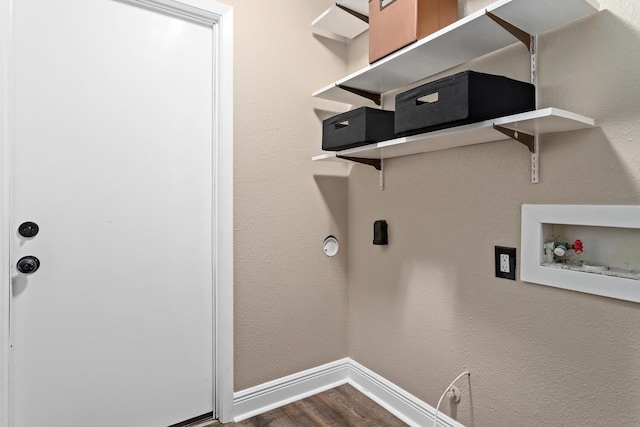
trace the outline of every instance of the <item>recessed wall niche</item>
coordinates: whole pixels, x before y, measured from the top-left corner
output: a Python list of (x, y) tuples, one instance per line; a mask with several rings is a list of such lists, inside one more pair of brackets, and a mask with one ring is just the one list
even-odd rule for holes
[(521, 280), (539, 284), (636, 302), (640, 302), (640, 206), (550, 205), (522, 205)]

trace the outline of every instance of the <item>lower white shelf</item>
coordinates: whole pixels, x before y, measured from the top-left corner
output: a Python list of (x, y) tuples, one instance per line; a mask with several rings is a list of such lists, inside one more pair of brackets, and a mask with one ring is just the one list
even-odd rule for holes
[(403, 137), (337, 152), (326, 153), (312, 157), (313, 161), (343, 161), (339, 156), (373, 159), (385, 159), (453, 148), (507, 139), (508, 137), (494, 128), (494, 125), (532, 135), (539, 135), (590, 128), (595, 126), (595, 120), (578, 114), (555, 108), (546, 108), (537, 110), (485, 121), (471, 124), (407, 137)]

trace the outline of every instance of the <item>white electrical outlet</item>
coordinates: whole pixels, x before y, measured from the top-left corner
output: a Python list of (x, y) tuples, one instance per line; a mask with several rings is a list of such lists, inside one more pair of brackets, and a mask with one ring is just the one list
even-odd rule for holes
[(510, 272), (509, 261), (509, 255), (507, 254), (500, 254), (500, 271), (504, 273), (508, 273)]
[(515, 274), (516, 266), (516, 248), (510, 247), (495, 246), (495, 271), (496, 277), (511, 280), (516, 280)]

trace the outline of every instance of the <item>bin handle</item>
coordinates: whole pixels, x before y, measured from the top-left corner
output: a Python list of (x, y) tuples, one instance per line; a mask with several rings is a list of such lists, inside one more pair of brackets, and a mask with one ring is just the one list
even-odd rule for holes
[(436, 92), (429, 94), (416, 98), (416, 105), (431, 104), (435, 103), (439, 101), (439, 92)]

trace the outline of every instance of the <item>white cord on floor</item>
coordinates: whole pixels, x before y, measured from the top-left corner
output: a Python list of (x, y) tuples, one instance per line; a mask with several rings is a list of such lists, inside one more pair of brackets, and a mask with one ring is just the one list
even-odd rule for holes
[(448, 393), (451, 388), (459, 379), (465, 375), (471, 376), (469, 371), (465, 371), (458, 376), (454, 380), (445, 390), (442, 394), (438, 402), (435, 413), (434, 422), (434, 427), (437, 427), (437, 422), (439, 410), (439, 408), (445, 395)]

